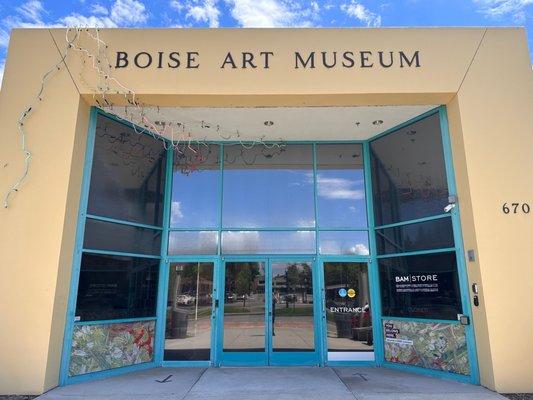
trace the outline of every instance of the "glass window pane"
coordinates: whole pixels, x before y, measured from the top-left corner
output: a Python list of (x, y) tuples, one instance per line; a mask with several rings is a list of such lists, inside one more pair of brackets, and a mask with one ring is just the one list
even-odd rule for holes
[(223, 332), (223, 351), (228, 352), (240, 352), (265, 351), (265, 262), (227, 262), (225, 266), (225, 282)]
[(138, 134), (130, 127), (99, 115), (97, 124), (88, 205), (88, 213), (101, 216), (158, 226), (162, 226), (162, 216), (164, 191), (166, 154), (162, 142), (144, 134)]
[(314, 351), (315, 347), (314, 340), (313, 284), (312, 267), (310, 262), (272, 262), (272, 307), (273, 351), (277, 352), (300, 351)]
[(315, 226), (312, 145), (291, 145), (269, 148), (259, 144), (248, 150), (240, 145), (224, 145), (224, 164), (223, 227), (232, 228), (313, 227)]
[(166, 316), (165, 344), (164, 355), (164, 360), (210, 360), (211, 336), (211, 323), (213, 280), (213, 263), (203, 262), (189, 262), (187, 263), (172, 263), (170, 267)]
[(371, 142), (372, 170), (372, 177), (375, 220), (376, 226), (416, 219), (444, 213), (443, 209), (448, 203), (448, 191), (440, 126), (439, 114), (433, 115)]
[(85, 253), (82, 257), (76, 308), (76, 319), (82, 321), (133, 318), (142, 317), (152, 317), (156, 315), (156, 304), (159, 266), (160, 260), (156, 259), (90, 254)]
[(169, 234), (168, 255), (191, 254), (218, 254), (218, 231), (174, 231)]
[(368, 231), (320, 231), (319, 235), (320, 245), (320, 254), (355, 255), (362, 255), (364, 256), (369, 255)]
[(408, 317), (457, 320), (457, 314), (461, 313), (461, 303), (455, 251), (443, 253), (387, 258), (378, 260), (379, 264), (381, 294), (382, 300), (383, 316)]
[(221, 176), (219, 158), (219, 145), (212, 144), (207, 146), (201, 145), (190, 148), (186, 146), (174, 152), (173, 180), (172, 189), (171, 218), (171, 228), (218, 228), (220, 221), (219, 215), (220, 211), (220, 192)]
[(84, 249), (103, 250), (108, 250), (140, 254), (160, 255), (161, 247), (161, 239), (162, 231), (151, 229), (95, 220), (87, 218), (85, 226), (84, 245)]
[(316, 249), (315, 235), (315, 231), (227, 231), (222, 233), (222, 254), (304, 254), (315, 253)]
[(326, 316), (327, 322), (327, 334), (328, 352), (350, 352), (373, 351), (372, 319), (371, 318), (368, 268), (366, 263), (346, 262), (324, 262)]
[(367, 226), (364, 173), (363, 166), (362, 144), (322, 144), (316, 146), (317, 156), (317, 189), (318, 227), (323, 228), (359, 228)]
[(389, 254), (423, 250), (454, 247), (453, 231), (451, 218), (443, 218), (436, 220), (376, 230), (376, 241), (378, 254)]

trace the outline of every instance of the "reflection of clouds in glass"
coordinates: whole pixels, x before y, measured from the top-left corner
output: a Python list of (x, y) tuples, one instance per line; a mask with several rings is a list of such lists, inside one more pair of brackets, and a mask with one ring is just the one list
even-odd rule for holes
[(355, 189), (358, 185), (362, 184), (362, 180), (353, 180), (342, 178), (338, 178), (326, 177), (321, 174), (317, 174), (317, 178), (318, 196), (325, 197), (329, 199), (365, 199), (365, 193), (363, 189)]
[(223, 232), (222, 249), (224, 253), (237, 253), (241, 254), (248, 253), (315, 253), (315, 231), (285, 231), (281, 232), (271, 231), (227, 231)]
[(256, 231), (229, 231), (223, 233), (223, 237), (222, 244), (224, 250), (228, 252), (232, 251), (247, 252), (245, 251), (253, 252), (257, 251), (260, 241), (260, 232)]
[(320, 235), (320, 244), (319, 253), (324, 254), (360, 255), (365, 256), (369, 255), (368, 240), (368, 236), (367, 232), (359, 231), (354, 231), (350, 232), (346, 231), (323, 231)]
[(181, 209), (181, 202), (179, 201), (173, 201), (171, 205), (171, 225), (176, 223), (184, 217), (183, 213)]
[(218, 232), (214, 231), (175, 231), (170, 233), (169, 240), (169, 245), (168, 254), (216, 254), (218, 243)]
[(369, 255), (369, 250), (367, 246), (363, 244), (356, 244), (354, 247), (350, 248), (352, 254), (361, 255)]

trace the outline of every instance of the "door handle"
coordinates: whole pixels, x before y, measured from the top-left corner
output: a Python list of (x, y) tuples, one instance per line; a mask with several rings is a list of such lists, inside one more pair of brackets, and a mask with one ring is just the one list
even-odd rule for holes
[(218, 308), (219, 306), (219, 300), (217, 299), (215, 299), (215, 308)]

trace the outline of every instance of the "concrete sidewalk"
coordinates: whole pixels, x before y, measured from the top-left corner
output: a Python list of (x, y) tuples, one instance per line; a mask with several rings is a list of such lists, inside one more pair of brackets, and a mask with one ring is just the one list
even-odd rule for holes
[[(404, 400), (408, 399), (427, 400), (496, 400), (505, 398), (482, 387), (383, 368), (359, 367), (327, 368), (303, 367), (269, 367), (264, 368), (158, 368), (136, 372), (110, 378), (57, 388), (39, 397), (38, 400), (62, 400), (87, 399), (102, 400), (106, 399), (121, 400), (131, 399), (136, 400), (166, 399), (183, 400), (287, 400), (291, 399), (314, 400)], [(157, 380), (162, 381), (169, 377), (166, 382), (160, 384)]]

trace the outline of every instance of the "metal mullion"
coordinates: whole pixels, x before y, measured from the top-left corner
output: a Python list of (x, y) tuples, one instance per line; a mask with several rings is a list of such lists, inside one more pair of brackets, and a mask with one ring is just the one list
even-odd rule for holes
[(278, 228), (280, 227), (266, 228), (260, 228), (238, 227), (232, 228), (234, 227), (231, 228), (225, 228), (221, 230), (224, 232), (228, 231), (233, 232), (238, 232), (245, 231), (249, 232), (258, 231), (265, 231), (280, 232), (291, 231), (289, 232), (308, 231), (313, 232), (317, 229), (308, 227), (304, 228), (288, 228), (284, 227)]
[(449, 252), (455, 252), (457, 248), (453, 247), (448, 247), (450, 248), (429, 249), (425, 250), (411, 251), (412, 252), (397, 253), (377, 255), (377, 258), (380, 259), (398, 257), (410, 256), (430, 254), (435, 254)]
[(149, 317), (128, 318), (114, 319), (99, 320), (83, 321), (78, 321), (74, 322), (74, 326), (97, 325), (107, 325), (125, 323), (139, 322), (148, 321), (153, 321), (157, 320), (157, 316), (153, 316)]
[(130, 257), (146, 258), (157, 259), (162, 258), (158, 255), (143, 254), (126, 252), (108, 250), (90, 249), (84, 248), (81, 250), (83, 253), (87, 253), (103, 255), (112, 255)]
[(460, 324), (460, 320), (455, 320), (437, 319), (431, 318), (425, 319), (427, 318), (407, 317), (400, 317), (383, 315), (381, 320), (392, 320), (407, 321), (412, 322), (427, 323), (431, 324), (432, 323), (455, 324), (456, 325)]
[(381, 321), (382, 308), (379, 275), (377, 257), (377, 248), (375, 234), (375, 221), (373, 197), (372, 185), (371, 160), (370, 156), (371, 152), (369, 140), (363, 144), (363, 156), (367, 213), (367, 217), (369, 232), (369, 258), (367, 262), (367, 267), (369, 283), (371, 313), (373, 324), (374, 352), (374, 362), (380, 367), (384, 361), (384, 350), (383, 327)]
[(157, 230), (163, 230), (163, 228), (159, 226), (152, 225), (139, 223), (128, 221), (111, 218), (107, 217), (99, 216), (91, 214), (86, 214), (86, 218), (94, 220), (124, 225), (143, 228)]
[(445, 218), (451, 216), (451, 214), (447, 213), (443, 213), (441, 214), (435, 215), (427, 217), (420, 218), (406, 221), (403, 221), (395, 223), (376, 226), (375, 229), (384, 229), (397, 227), (419, 223), (431, 221)]
[(360, 232), (369, 231), (369, 228), (367, 227), (353, 227), (355, 228), (344, 227), (336, 228), (332, 227), (330, 228), (319, 228), (318, 230), (323, 232), (327, 232), (331, 231), (335, 232), (336, 231), (342, 232), (346, 231), (351, 232)]
[(224, 145), (220, 143), (219, 148), (219, 158), (220, 182), (219, 193), (219, 214), (218, 237), (218, 245), (217, 252), (220, 257), (222, 254), (222, 238), (223, 216), (223, 207), (224, 185), (224, 160), (225, 154), (224, 150)]

